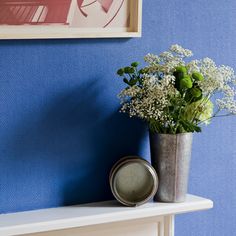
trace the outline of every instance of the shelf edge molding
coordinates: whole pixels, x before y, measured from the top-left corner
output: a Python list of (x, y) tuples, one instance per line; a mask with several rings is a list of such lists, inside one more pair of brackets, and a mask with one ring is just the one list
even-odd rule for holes
[(209, 209), (213, 207), (213, 202), (208, 199), (192, 195), (188, 195), (186, 201), (182, 203), (168, 203), (150, 202), (142, 206), (134, 208), (121, 206), (115, 201), (110, 201), (94, 203), (79, 205), (55, 208), (7, 214), (0, 215), (0, 235), (4, 236), (17, 235), (36, 233), (80, 227), (81, 227), (118, 222), (141, 219), (169, 215), (173, 215), (190, 212)]

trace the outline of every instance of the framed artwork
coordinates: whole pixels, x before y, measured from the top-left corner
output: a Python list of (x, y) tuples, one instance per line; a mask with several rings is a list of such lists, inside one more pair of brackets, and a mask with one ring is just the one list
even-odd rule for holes
[(60, 38), (88, 38), (123, 37), (141, 37), (142, 6), (142, 0), (0, 0), (0, 39), (15, 39)]

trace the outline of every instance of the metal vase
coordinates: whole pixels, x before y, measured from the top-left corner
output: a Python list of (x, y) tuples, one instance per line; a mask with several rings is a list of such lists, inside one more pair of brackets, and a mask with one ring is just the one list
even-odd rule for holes
[(188, 185), (188, 179), (190, 163), (191, 158), (192, 142), (192, 133), (168, 134), (159, 134), (150, 132), (150, 138), (151, 158), (152, 164), (158, 175), (159, 179), (159, 185), (157, 193), (154, 198), (154, 201), (169, 202), (184, 202), (186, 197)]

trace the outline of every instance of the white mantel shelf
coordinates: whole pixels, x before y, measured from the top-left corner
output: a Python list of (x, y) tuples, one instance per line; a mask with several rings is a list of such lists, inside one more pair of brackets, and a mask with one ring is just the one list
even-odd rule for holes
[[(142, 206), (134, 208), (125, 207), (120, 205), (115, 201), (102, 202), (65, 207), (47, 209), (32, 211), (9, 214), (4, 214), (0, 215), (0, 235), (2, 236), (31, 234), (39, 235), (40, 232), (47, 232), (64, 230), (68, 229), (90, 227), (98, 225), (108, 224), (131, 221), (144, 220), (167, 216), (173, 216), (177, 214), (209, 209), (213, 207), (213, 203), (211, 200), (192, 195), (188, 195), (186, 201), (182, 203), (158, 203), (150, 202)], [(162, 235), (174, 235), (174, 233), (164, 234)], [(55, 234), (41, 234), (40, 235), (53, 235)], [(95, 234), (82, 234), (85, 235), (97, 235)], [(117, 236), (121, 234), (113, 234)], [(73, 235), (68, 233), (66, 235)], [(60, 235), (58, 233), (54, 235)]]

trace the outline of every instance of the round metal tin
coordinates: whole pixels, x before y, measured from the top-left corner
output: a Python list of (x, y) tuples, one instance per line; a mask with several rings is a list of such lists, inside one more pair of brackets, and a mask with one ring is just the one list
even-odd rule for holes
[(110, 186), (113, 194), (116, 199), (121, 203), (127, 206), (138, 206), (143, 204), (150, 200), (156, 193), (158, 186), (158, 178), (155, 169), (151, 166), (149, 162), (139, 157), (135, 156), (128, 156), (123, 158), (116, 163), (111, 170), (110, 175)]

